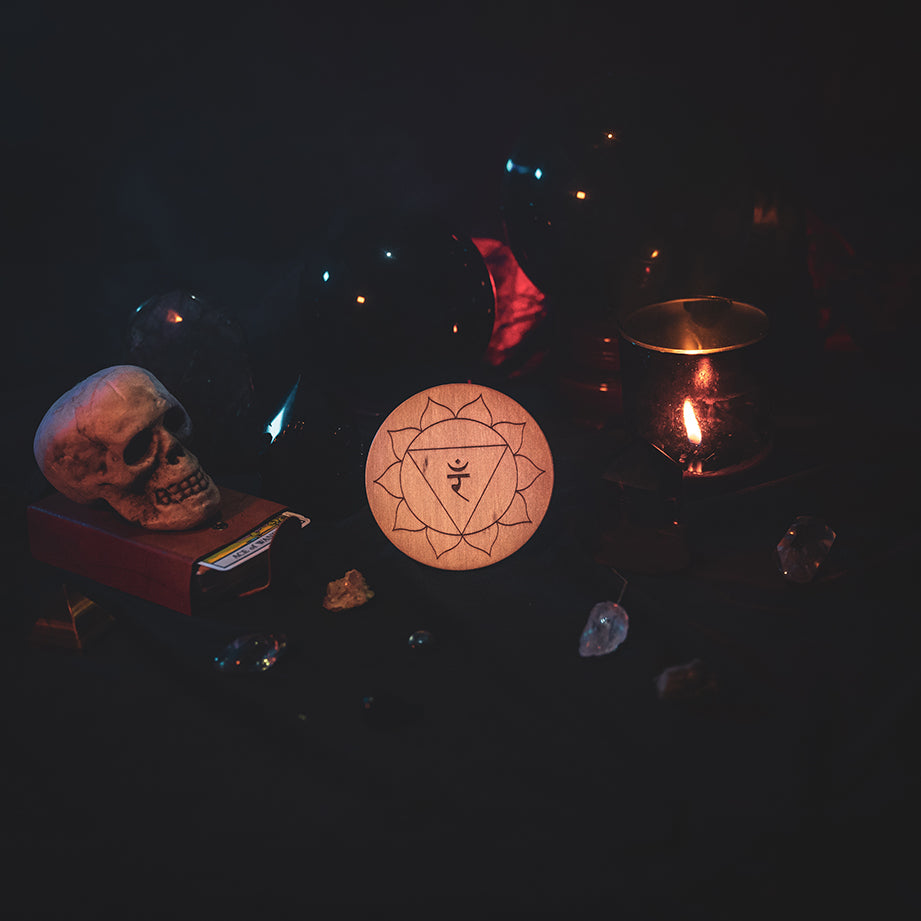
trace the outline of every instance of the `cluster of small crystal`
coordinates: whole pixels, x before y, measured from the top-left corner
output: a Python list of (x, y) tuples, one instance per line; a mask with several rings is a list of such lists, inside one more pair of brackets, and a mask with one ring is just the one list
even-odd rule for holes
[(627, 637), (629, 619), (624, 607), (609, 601), (594, 604), (582, 633), (579, 644), (579, 654), (583, 657), (606, 655), (619, 647)]
[(339, 611), (349, 609), (363, 605), (374, 596), (374, 592), (368, 586), (363, 575), (357, 570), (353, 569), (348, 571), (343, 578), (329, 583), (323, 602), (323, 607), (330, 611)]
[(236, 638), (214, 657), (213, 662), (216, 669), (223, 672), (239, 672), (244, 673), (263, 672), (273, 666), (287, 647), (287, 639), (283, 634), (273, 635), (251, 634)]
[(810, 516), (800, 516), (795, 519), (777, 545), (775, 554), (778, 566), (785, 579), (797, 583), (807, 583), (813, 580), (817, 571), (828, 555), (836, 536), (835, 532), (821, 519)]

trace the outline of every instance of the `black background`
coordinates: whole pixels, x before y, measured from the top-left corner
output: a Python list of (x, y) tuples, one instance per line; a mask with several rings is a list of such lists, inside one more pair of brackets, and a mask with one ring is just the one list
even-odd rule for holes
[[(377, 206), (439, 210), (470, 235), (498, 235), (501, 168), (515, 139), (557, 98), (620, 99), (642, 94), (725, 120), (825, 219), (838, 227), (867, 256), (903, 257), (917, 246), (914, 216), (916, 96), (912, 29), (885, 4), (871, 14), (829, 5), (625, 5), (566, 4), (538, 10), (528, 3), (466, 4), (270, 4), (235, 10), (172, 3), (134, 9), (113, 4), (22, 3), (8, 6), (2, 34), (5, 187), (2, 258), (15, 339), (68, 353), (85, 320), (91, 317), (97, 354), (114, 347), (124, 315), (152, 293), (184, 284), (242, 314), (277, 281), (279, 268), (349, 217)], [(11, 383), (22, 362), (14, 359), (3, 368)]]
[[(133, 4), (8, 3), (0, 21), (2, 84), (2, 343), (4, 547), (6, 708), (3, 855), (9, 904), (20, 891), (29, 901), (7, 917), (55, 916), (85, 907), (112, 918), (297, 914), (321, 907), (420, 909), (429, 916), (632, 916), (767, 917), (844, 906), (887, 907), (911, 893), (906, 853), (894, 844), (907, 822), (914, 765), (905, 753), (908, 716), (915, 715), (911, 602), (898, 600), (917, 555), (915, 538), (843, 589), (793, 602), (742, 580), (714, 607), (710, 585), (668, 583), (662, 603), (654, 582), (633, 584), (636, 630), (623, 650), (625, 675), (642, 675), (647, 691), (657, 668), (708, 650), (745, 689), (739, 700), (763, 717), (664, 715), (651, 695), (630, 699), (608, 673), (553, 654), (577, 632), (598, 588), (553, 517), (527, 552), (461, 583), (418, 571), (359, 521), (315, 547), (310, 577), (318, 586), (362, 559), (389, 620), (369, 610), (351, 620), (299, 622), (297, 602), (255, 601), (309, 649), (263, 686), (215, 687), (193, 669), (172, 668), (125, 629), (94, 659), (24, 651), (20, 636), (34, 597), (33, 572), (23, 568), (22, 502), (37, 488), (30, 440), (46, 406), (79, 378), (118, 360), (126, 323), (141, 300), (181, 286), (208, 296), (237, 317), (257, 346), (271, 352), (274, 317), (254, 307), (286, 285), (304, 252), (347, 219), (376, 207), (439, 210), (470, 235), (502, 237), (498, 187), (514, 139), (555, 99), (641, 93), (681, 100), (733, 125), (824, 220), (841, 231), (865, 259), (917, 265), (917, 94), (915, 38), (904, 7), (775, 4), (362, 4)], [(892, 483), (886, 452), (911, 469), (903, 434), (917, 415), (895, 392), (885, 407), (903, 423), (882, 431), (871, 463), (811, 504), (850, 509), (870, 481)], [(371, 736), (356, 724), (359, 696), (380, 687), (424, 695), (429, 729)], [(439, 665), (411, 662), (386, 644), (425, 624), (450, 639)], [(741, 543), (751, 547), (801, 500), (757, 508)], [(737, 650), (700, 640), (717, 629), (755, 649), (766, 678)], [(711, 632), (661, 616), (686, 604)], [(887, 514), (918, 490), (886, 494)], [(561, 483), (579, 467), (561, 448)], [(548, 616), (551, 607), (568, 609), (563, 624)]]

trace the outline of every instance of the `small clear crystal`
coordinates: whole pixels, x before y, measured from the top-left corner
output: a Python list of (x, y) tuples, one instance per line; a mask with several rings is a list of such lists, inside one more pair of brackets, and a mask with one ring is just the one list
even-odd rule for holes
[(613, 651), (626, 639), (629, 621), (627, 613), (623, 607), (608, 600), (594, 605), (581, 635), (579, 646), (579, 655), (585, 657), (605, 655)]
[(716, 680), (714, 676), (700, 659), (696, 658), (687, 663), (668, 667), (659, 674), (655, 681), (658, 697), (662, 700), (679, 700), (702, 696), (716, 690)]
[(275, 635), (250, 634), (236, 638), (223, 649), (213, 660), (215, 668), (223, 672), (235, 672), (248, 673), (265, 671), (274, 665), (287, 646), (287, 639), (283, 634)]
[(818, 569), (826, 558), (836, 537), (835, 532), (821, 519), (810, 516), (800, 516), (795, 519), (777, 545), (775, 554), (780, 571), (787, 580), (798, 583), (806, 583), (812, 581)]
[(432, 633), (427, 630), (419, 630), (413, 632), (408, 639), (408, 644), (411, 649), (416, 650), (429, 650), (435, 645), (435, 639)]
[(420, 708), (412, 703), (387, 691), (364, 696), (361, 701), (361, 715), (367, 726), (384, 729), (392, 729), (406, 726), (415, 721), (421, 716)]

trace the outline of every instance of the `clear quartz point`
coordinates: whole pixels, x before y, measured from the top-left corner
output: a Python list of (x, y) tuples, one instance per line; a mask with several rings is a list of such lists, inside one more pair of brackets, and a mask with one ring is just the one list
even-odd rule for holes
[(622, 606), (606, 600), (593, 606), (581, 636), (579, 646), (579, 653), (581, 657), (600, 656), (612, 652), (626, 639), (629, 621), (627, 613)]
[(276, 635), (249, 634), (236, 638), (214, 657), (213, 662), (216, 669), (222, 672), (253, 673), (265, 671), (273, 666), (286, 648), (287, 644), (286, 636), (280, 634)]
[(416, 630), (408, 638), (408, 644), (411, 649), (416, 650), (430, 650), (435, 644), (435, 639), (432, 633), (427, 630)]
[(808, 583), (814, 578), (817, 571), (826, 558), (836, 537), (835, 532), (821, 519), (810, 516), (799, 516), (794, 520), (777, 545), (775, 554), (780, 571), (787, 580), (798, 583)]

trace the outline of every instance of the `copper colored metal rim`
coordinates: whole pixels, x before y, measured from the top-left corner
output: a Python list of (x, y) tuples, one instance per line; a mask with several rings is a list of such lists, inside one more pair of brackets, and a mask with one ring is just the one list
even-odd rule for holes
[(699, 355), (733, 351), (755, 344), (766, 336), (769, 326), (768, 316), (761, 310), (749, 304), (722, 297), (695, 297), (678, 299), (643, 306), (620, 318), (620, 334), (626, 340), (642, 348), (659, 352), (686, 355)]

